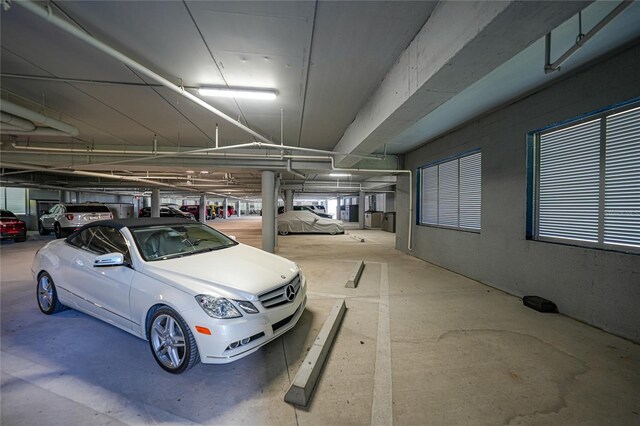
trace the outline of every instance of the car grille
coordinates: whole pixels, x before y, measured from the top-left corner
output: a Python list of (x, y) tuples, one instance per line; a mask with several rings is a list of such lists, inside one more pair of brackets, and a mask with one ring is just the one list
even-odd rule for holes
[[(296, 275), (294, 279), (288, 283), (276, 289), (263, 294), (259, 296), (259, 299), (265, 309), (269, 309), (292, 302), (295, 298), (299, 292), (301, 283), (300, 280), (300, 275)], [(287, 297), (287, 288), (292, 285), (293, 291), (293, 296), (290, 301)]]

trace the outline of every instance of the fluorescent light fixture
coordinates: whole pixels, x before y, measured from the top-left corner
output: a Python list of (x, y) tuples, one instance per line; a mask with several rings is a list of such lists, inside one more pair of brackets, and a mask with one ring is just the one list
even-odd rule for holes
[(202, 87), (198, 89), (201, 96), (237, 98), (268, 100), (272, 100), (276, 98), (276, 91), (269, 89), (244, 89), (240, 88), (234, 89), (229, 88), (207, 87)]
[(186, 173), (191, 174), (196, 173), (192, 170), (187, 170)]
[(349, 173), (330, 173), (330, 176), (333, 177), (349, 177), (352, 175)]
[(207, 174), (210, 172), (208, 171), (204, 170), (199, 173), (203, 174)]

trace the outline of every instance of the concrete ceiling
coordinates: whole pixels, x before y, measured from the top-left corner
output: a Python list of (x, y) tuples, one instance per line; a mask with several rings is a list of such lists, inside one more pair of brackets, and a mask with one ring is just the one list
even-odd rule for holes
[[(279, 93), (275, 101), (203, 98), (208, 103), (276, 144), (357, 155), (337, 158), (340, 166), (389, 169), (397, 168), (397, 158), (363, 160), (363, 156), (384, 151), (401, 154), (431, 138), (558, 76), (541, 74), (540, 39), (551, 30), (558, 41), (554, 55), (572, 33), (570, 20), (585, 7), (585, 26), (591, 25), (618, 2), (560, 2), (254, 1), (90, 1), (50, 1), (51, 12), (193, 94), (204, 85), (273, 88)], [(109, 180), (69, 175), (73, 170), (132, 176), (148, 173), (159, 181), (186, 184), (188, 171), (225, 175), (226, 188), (248, 196), (256, 192), (260, 169), (278, 169), (291, 184), (328, 188), (337, 182), (327, 174), (329, 165), (324, 153), (285, 151), (290, 157), (280, 157), (281, 151), (255, 147), (240, 151), (244, 157), (221, 153), (151, 156), (154, 144), (159, 154), (214, 147), (217, 123), (220, 147), (253, 142), (254, 137), (137, 71), (68, 34), (14, 2), (1, 12), (1, 97), (77, 127), (78, 136), (40, 136), (2, 131), (3, 184), (16, 184), (27, 176), (33, 182), (57, 173), (60, 186), (86, 185), (106, 187)], [(638, 36), (638, 6), (633, 4), (600, 37), (584, 47), (561, 72), (565, 72)], [(374, 174), (354, 172), (348, 180), (358, 184), (369, 179), (376, 188)], [(496, 91), (496, 81), (517, 71), (518, 78)], [(224, 187), (210, 181), (210, 192), (224, 192)], [(162, 178), (158, 172), (173, 173)], [(114, 189), (128, 185), (121, 181)]]

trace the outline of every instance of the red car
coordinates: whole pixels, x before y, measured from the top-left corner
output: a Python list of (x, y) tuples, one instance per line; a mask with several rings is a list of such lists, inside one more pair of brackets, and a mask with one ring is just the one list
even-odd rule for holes
[[(236, 214), (234, 206), (228, 205), (227, 208), (227, 216), (231, 216)], [(222, 218), (223, 216), (223, 206), (217, 206), (216, 209), (217, 213), (217, 217)]]
[(12, 239), (16, 242), (22, 242), (26, 241), (26, 234), (27, 234), (25, 222), (19, 219), (11, 212), (7, 210), (0, 210), (0, 237), (3, 239)]

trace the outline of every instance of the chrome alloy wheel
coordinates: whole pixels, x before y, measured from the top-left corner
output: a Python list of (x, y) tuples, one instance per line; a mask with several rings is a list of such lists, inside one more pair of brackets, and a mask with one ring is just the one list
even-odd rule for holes
[(167, 314), (163, 314), (156, 317), (151, 328), (151, 341), (153, 349), (157, 359), (165, 366), (171, 369), (175, 369), (181, 366), (185, 359), (186, 353), (186, 348), (184, 332), (176, 319)]
[(44, 274), (39, 278), (38, 289), (38, 302), (40, 306), (43, 311), (50, 311), (53, 301), (53, 286), (48, 275)]

